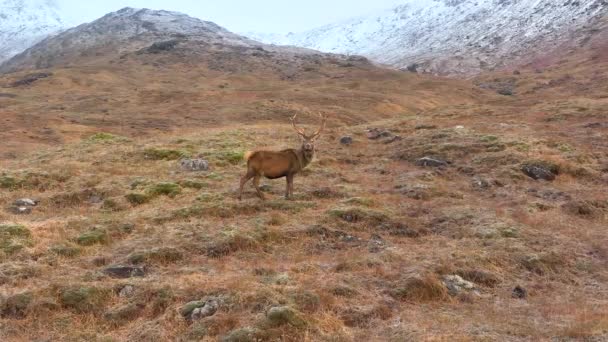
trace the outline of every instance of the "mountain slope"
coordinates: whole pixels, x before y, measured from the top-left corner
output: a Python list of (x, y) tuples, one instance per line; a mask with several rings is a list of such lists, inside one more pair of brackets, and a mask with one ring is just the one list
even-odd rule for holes
[(516, 63), (542, 50), (551, 49), (571, 38), (569, 34), (594, 24), (601, 17), (608, 13), (608, 2), (604, 0), (575, 1), (569, 0), (539, 0), (534, 2), (517, 0), (405, 0), (404, 4), (389, 10), (304, 32), (280, 37), (261, 35), (255, 37), (269, 43), (287, 44), (315, 49), (327, 52), (363, 55), (376, 61), (399, 68), (442, 74), (471, 74)]
[(59, 13), (59, 9), (55, 1), (49, 0), (0, 0), (0, 63), (23, 51), (45, 38), (50, 34), (57, 32), (66, 26), (66, 22), (61, 17)]
[[(333, 112), (332, 124), (361, 122), (415, 112), (444, 105), (471, 102), (481, 91), (469, 83), (418, 77), (410, 74), (376, 67), (364, 58), (325, 54), (301, 48), (268, 46), (234, 34), (216, 25), (173, 12), (131, 9), (127, 8), (45, 40), (0, 66), (0, 70), (9, 73), (0, 76), (0, 104), (5, 118), (0, 138), (8, 142), (0, 147), (0, 154), (11, 155), (46, 144), (64, 143), (100, 129), (130, 136), (228, 124), (287, 120), (295, 107), (304, 110), (327, 110), (328, 105)], [(402, 89), (413, 89), (405, 95)]]

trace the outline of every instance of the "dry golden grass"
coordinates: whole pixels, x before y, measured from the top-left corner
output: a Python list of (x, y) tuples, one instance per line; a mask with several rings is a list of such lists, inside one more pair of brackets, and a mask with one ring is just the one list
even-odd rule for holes
[[(466, 81), (434, 79), (375, 69), (325, 70), (331, 75), (344, 72), (344, 78), (305, 77), (292, 83), (245, 74), (222, 74), (180, 66), (165, 70), (127, 64), (133, 68), (101, 69), (74, 68), (54, 70), (55, 76), (21, 92), (19, 98), (7, 100), (7, 131), (2, 132), (5, 156), (0, 171), (0, 207), (4, 208), (20, 197), (41, 199), (31, 215), (19, 216), (0, 210), (0, 223), (22, 224), (31, 235), (20, 249), (0, 247), (0, 339), (4, 341), (49, 340), (83, 341), (220, 340), (224, 337), (290, 341), (458, 341), (607, 339), (608, 293), (608, 199), (606, 195), (608, 160), (604, 139), (608, 126), (585, 126), (594, 122), (605, 122), (606, 98), (572, 92), (563, 100), (543, 94), (506, 97), (479, 91)], [(289, 126), (285, 103), (307, 109), (332, 111), (331, 125), (319, 141), (316, 161), (295, 180), (295, 199), (283, 200), (284, 180), (267, 181), (269, 201), (261, 203), (249, 187), (242, 202), (235, 200), (238, 180), (245, 168), (239, 157), (246, 150), (261, 146), (280, 148), (298, 146), (297, 136)], [(216, 315), (190, 323), (178, 313), (184, 304), (211, 296), (222, 299)], [(554, 182), (535, 181), (522, 174), (521, 164), (533, 161), (555, 164), (560, 173)], [(102, 270), (117, 263), (146, 266), (146, 277), (114, 280)], [(211, 171), (196, 173), (180, 171), (177, 157), (200, 155), (211, 162)], [(442, 277), (456, 274), (474, 283), (477, 291), (451, 296)], [(391, 143), (366, 138), (366, 127), (384, 127), (403, 138)], [(427, 155), (451, 162), (444, 168), (417, 167), (416, 160)], [(286, 307), (292, 310), (276, 321), (267, 316), (270, 308)], [(527, 299), (512, 298), (516, 285), (527, 289)], [(42, 140), (39, 130), (48, 126), (56, 140)], [(338, 141), (344, 134), (354, 137), (353, 146), (342, 146)], [(126, 284), (135, 286), (131, 298), (118, 295)], [(145, 201), (134, 201), (132, 194), (146, 196)]]

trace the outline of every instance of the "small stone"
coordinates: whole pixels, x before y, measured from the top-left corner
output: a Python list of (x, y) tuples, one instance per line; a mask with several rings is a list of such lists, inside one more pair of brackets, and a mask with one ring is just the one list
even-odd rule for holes
[(219, 302), (215, 299), (210, 299), (205, 302), (205, 303), (203, 307), (201, 307), (194, 309), (191, 315), (191, 319), (194, 320), (198, 320), (211, 316), (215, 314), (219, 308)]
[(529, 177), (535, 180), (544, 180), (551, 181), (555, 180), (557, 172), (556, 170), (553, 170), (546, 166), (539, 163), (530, 163), (522, 166), (521, 171)]
[(209, 169), (209, 163), (207, 160), (201, 159), (182, 159), (180, 162), (181, 168), (187, 171), (208, 171)]
[(394, 135), (390, 132), (382, 129), (376, 128), (372, 128), (374, 129), (368, 129), (367, 131), (367, 135), (368, 139), (372, 140), (376, 140), (380, 138), (387, 137), (391, 137)]
[(278, 307), (273, 307), (267, 312), (266, 316), (268, 320), (273, 326), (290, 325), (297, 327), (302, 327), (306, 325), (306, 323), (300, 316), (297, 312), (289, 307), (283, 306)]
[(475, 178), (472, 182), (472, 187), (479, 190), (482, 190), (490, 188), (491, 185), (490, 184), (487, 180), (480, 178)]
[(39, 201), (28, 198), (21, 198), (23, 199), (19, 199), (14, 202), (13, 205), (19, 207), (33, 207), (38, 205), (39, 203)]
[(203, 300), (193, 301), (188, 303), (183, 306), (180, 310), (180, 314), (185, 318), (189, 320), (197, 320), (214, 315), (218, 310), (220, 306), (220, 303), (218, 299), (214, 297)]
[(418, 159), (415, 164), (418, 166), (425, 167), (443, 167), (448, 165), (448, 162), (440, 159), (429, 157), (425, 157)]
[(119, 297), (124, 298), (128, 298), (132, 297), (135, 291), (135, 287), (131, 285), (125, 285), (119, 292)]
[(353, 142), (353, 138), (349, 136), (345, 136), (340, 139), (340, 143), (344, 145), (351, 145)]
[(394, 142), (402, 140), (402, 137), (397, 135), (393, 136), (389, 139), (384, 142), (385, 144), (389, 144)]
[(461, 277), (457, 275), (448, 275), (443, 277), (443, 283), (447, 288), (450, 295), (454, 296), (458, 295), (462, 292), (471, 291), (475, 289), (475, 284), (469, 281), (465, 280)]
[(128, 266), (119, 265), (115, 266), (112, 266), (105, 269), (104, 272), (112, 277), (117, 278), (122, 278), (141, 277), (145, 276), (145, 270), (143, 266)]
[(528, 294), (526, 289), (518, 285), (518, 286), (515, 287), (512, 292), (512, 297), (518, 299), (526, 299)]

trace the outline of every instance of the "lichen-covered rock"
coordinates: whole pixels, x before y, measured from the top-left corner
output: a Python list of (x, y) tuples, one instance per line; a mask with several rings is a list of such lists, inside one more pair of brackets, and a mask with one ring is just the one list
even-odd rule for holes
[(185, 318), (189, 320), (197, 320), (214, 315), (218, 310), (220, 306), (220, 299), (213, 297), (202, 300), (190, 302), (184, 305), (180, 310), (180, 314)]
[(475, 284), (471, 282), (464, 279), (458, 275), (447, 275), (443, 277), (443, 282), (448, 290), (448, 293), (453, 296), (456, 296), (462, 293), (475, 290)]
[(286, 306), (272, 307), (266, 314), (267, 321), (270, 325), (275, 326), (290, 325), (296, 327), (302, 327), (306, 326), (306, 321), (302, 318), (298, 312), (291, 308)]
[(209, 169), (209, 163), (207, 160), (201, 159), (182, 159), (181, 161), (180, 159), (180, 164), (181, 168), (187, 171), (208, 171)]

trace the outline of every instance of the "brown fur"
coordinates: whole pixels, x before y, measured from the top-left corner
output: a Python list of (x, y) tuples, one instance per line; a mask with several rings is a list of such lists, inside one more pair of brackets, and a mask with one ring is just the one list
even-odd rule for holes
[(253, 178), (253, 184), (257, 194), (261, 199), (265, 198), (259, 187), (259, 181), (261, 177), (265, 177), (269, 179), (276, 179), (286, 177), (287, 182), (286, 187), (285, 198), (287, 199), (293, 196), (293, 177), (311, 163), (314, 156), (315, 149), (314, 142), (319, 136), (325, 125), (325, 120), (324, 116), (321, 127), (317, 132), (310, 136), (306, 135), (302, 130), (297, 128), (295, 122), (296, 115), (291, 119), (295, 129), (302, 138), (303, 142), (300, 149), (287, 149), (280, 151), (250, 151), (245, 154), (244, 158), (247, 162), (247, 173), (241, 178), (239, 192), (239, 200), (241, 199), (244, 186), (249, 180)]

